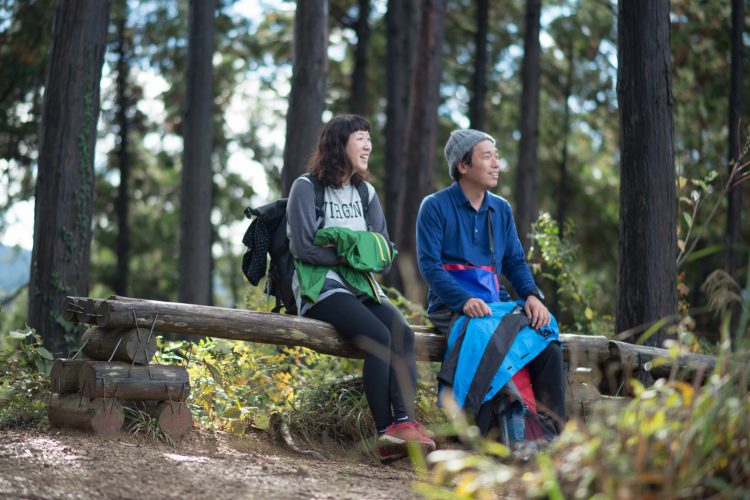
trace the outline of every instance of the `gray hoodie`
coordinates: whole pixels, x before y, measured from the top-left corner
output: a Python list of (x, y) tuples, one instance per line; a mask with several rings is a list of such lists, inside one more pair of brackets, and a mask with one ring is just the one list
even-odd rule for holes
[[(316, 246), (313, 241), (316, 232), (321, 226), (315, 210), (315, 189), (309, 177), (301, 176), (293, 183), (288, 200), (287, 209), (287, 235), (290, 241), (290, 251), (295, 258), (314, 264), (334, 266), (339, 264), (339, 257), (334, 248)], [(324, 212), (323, 227), (344, 227), (357, 231), (367, 231), (367, 226), (358, 190), (352, 184), (346, 184), (339, 188), (329, 186), (325, 187), (323, 208)], [(385, 218), (377, 195), (372, 185), (365, 181), (370, 198), (368, 204), (368, 217), (371, 224), (370, 230), (380, 233), (389, 241)], [(353, 293), (338, 273), (330, 270), (318, 301), (334, 293)], [(304, 314), (312, 304), (300, 300), (298, 283), (296, 272), (292, 282), (300, 315)]]

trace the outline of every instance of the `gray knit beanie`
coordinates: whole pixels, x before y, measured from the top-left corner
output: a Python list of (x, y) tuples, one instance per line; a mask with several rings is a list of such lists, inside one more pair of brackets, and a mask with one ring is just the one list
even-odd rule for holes
[(452, 132), (445, 146), (444, 151), (445, 157), (448, 163), (450, 177), (454, 179), (457, 167), (457, 162), (463, 158), (475, 145), (485, 140), (490, 140), (494, 145), (496, 141), (486, 133), (472, 129), (459, 129)]

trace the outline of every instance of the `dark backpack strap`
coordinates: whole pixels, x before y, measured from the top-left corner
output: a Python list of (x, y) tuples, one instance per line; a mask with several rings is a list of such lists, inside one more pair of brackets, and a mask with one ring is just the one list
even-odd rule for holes
[(367, 182), (363, 181), (357, 186), (357, 190), (361, 200), (363, 211), (363, 215), (365, 219), (366, 223), (367, 231), (371, 230), (372, 225), (369, 216), (369, 191), (366, 183)]
[(489, 246), (491, 259), (491, 263), (492, 269), (495, 274), (498, 286), (498, 294), (500, 294), (500, 273), (498, 273), (496, 260), (495, 257), (494, 232), (493, 227), (493, 221), (494, 209), (489, 205), (487, 212), (487, 216), (489, 239)]
[[(523, 312), (520, 306), (516, 306), (513, 311), (505, 314), (498, 324), (487, 344), (477, 367), (464, 402), (464, 409), (474, 415), (478, 412), (491, 385), (492, 380), (503, 362), (520, 330), (529, 325), (531, 321)], [(520, 366), (515, 368), (520, 370)]]
[[(440, 371), (437, 376), (438, 381), (447, 386), (453, 386), (456, 370), (461, 349), (471, 318), (467, 317), (465, 322), (455, 342), (453, 347), (442, 363)], [(449, 336), (453, 325), (451, 323), (451, 327), (448, 331), (447, 335)]]
[(318, 179), (308, 173), (302, 175), (306, 177), (311, 181), (314, 188), (315, 196), (315, 203), (316, 215), (320, 218), (321, 222), (320, 227), (323, 227), (324, 211), (323, 204), (324, 206), (325, 187)]

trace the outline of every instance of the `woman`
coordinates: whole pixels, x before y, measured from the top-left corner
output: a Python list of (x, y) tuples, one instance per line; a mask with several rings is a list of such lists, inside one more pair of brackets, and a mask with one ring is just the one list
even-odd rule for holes
[[(416, 367), (413, 332), (397, 308), (390, 303), (369, 272), (364, 272), (371, 287), (369, 291), (342, 277), (356, 273), (337, 249), (335, 243), (315, 244), (316, 233), (330, 232), (328, 228), (344, 228), (360, 235), (369, 230), (379, 234), (390, 243), (382, 208), (373, 187), (364, 180), (372, 147), (369, 124), (364, 118), (354, 115), (341, 115), (335, 117), (324, 126), (313, 154), (308, 164), (308, 173), (293, 182), (287, 205), (288, 231), (291, 253), (296, 257), (293, 284), (300, 315), (330, 323), (342, 334), (365, 352), (363, 372), (364, 389), (378, 434), (376, 450), (381, 460), (388, 461), (406, 455), (406, 443), (415, 443), (429, 451), (436, 447), (425, 428), (414, 420), (414, 404), (416, 380)], [(316, 209), (316, 182), (325, 189), (321, 214)], [(324, 272), (315, 287), (309, 287), (310, 269)], [(368, 200), (363, 204), (360, 193), (366, 193)]]

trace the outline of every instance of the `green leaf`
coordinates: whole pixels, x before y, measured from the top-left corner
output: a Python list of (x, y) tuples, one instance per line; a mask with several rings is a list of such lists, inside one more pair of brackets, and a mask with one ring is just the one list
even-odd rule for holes
[(231, 407), (227, 408), (223, 415), (224, 418), (240, 418), (242, 414), (240, 408), (234, 407)]
[(584, 314), (584, 315), (588, 320), (592, 320), (594, 316), (594, 312), (590, 307), (586, 307)]
[(211, 373), (211, 374), (214, 379), (219, 385), (223, 386), (223, 378), (218, 368), (217, 368), (213, 365), (203, 360), (203, 364), (208, 368)]
[(693, 221), (692, 216), (686, 212), (683, 212), (683, 217), (685, 220), (689, 228), (690, 226), (691, 228)]
[(23, 331), (17, 330), (15, 331), (11, 331), (9, 334), (11, 338), (20, 339), (25, 339), (34, 332), (28, 331)]
[(44, 347), (41, 346), (37, 348), (37, 351), (41, 357), (47, 360), (52, 361), (54, 360), (54, 358), (50, 352)]
[(724, 245), (712, 245), (693, 252), (684, 260), (685, 263), (689, 262), (720, 252), (724, 250)]

